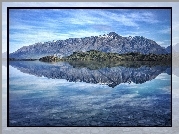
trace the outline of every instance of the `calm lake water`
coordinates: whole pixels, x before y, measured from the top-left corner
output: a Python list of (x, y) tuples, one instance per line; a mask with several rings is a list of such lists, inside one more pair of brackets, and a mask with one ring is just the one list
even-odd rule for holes
[(157, 65), (153, 66), (149, 65), (133, 66), (121, 66), (117, 65), (113, 66), (97, 66), (90, 68), (91, 66), (85, 64), (75, 65), (65, 62), (51, 63), (46, 63), (38, 61), (11, 61), (9, 67), (9, 125), (12, 126), (171, 126), (171, 67), (166, 65)]

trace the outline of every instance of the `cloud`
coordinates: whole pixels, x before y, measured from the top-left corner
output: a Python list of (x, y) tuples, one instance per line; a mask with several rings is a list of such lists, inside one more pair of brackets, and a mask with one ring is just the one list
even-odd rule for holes
[(163, 40), (165, 41), (156, 41), (157, 44), (164, 47), (168, 47), (171, 43), (171, 41), (167, 40)]
[(71, 32), (70, 30), (69, 35), (69, 36), (73, 38), (76, 37), (80, 37), (78, 38), (83, 37), (97, 36), (103, 33), (104, 32), (100, 32), (99, 30), (99, 32), (95, 30), (88, 30), (90, 31), (82, 30), (76, 30), (78, 31)]
[(171, 34), (171, 28), (166, 28), (158, 31), (160, 32), (158, 33), (167, 34)]
[(163, 73), (162, 73), (155, 78), (155, 79), (164, 80), (169, 80), (171, 78), (167, 75), (169, 74)]
[(171, 86), (165, 86), (167, 87), (159, 88), (159, 89), (163, 90), (163, 94), (171, 94)]
[(115, 10), (119, 12), (117, 13), (118, 12), (113, 12), (109, 10), (109, 11), (104, 12), (100, 10), (96, 13), (96, 14), (107, 20), (112, 20), (117, 22), (121, 25), (134, 27), (138, 27), (139, 26), (138, 22), (155, 23), (159, 22), (160, 21), (156, 20), (155, 15), (153, 13), (146, 11), (138, 12), (140, 11), (135, 12), (137, 11), (132, 12), (129, 10)]
[(138, 31), (132, 32), (134, 31), (128, 31), (127, 35), (126, 33), (124, 33), (121, 35), (125, 37), (134, 36), (132, 37), (137, 36), (145, 36), (146, 38), (150, 38), (151, 39), (149, 35), (150, 35), (150, 31)]
[(162, 41), (156, 41), (156, 43), (160, 45), (165, 43)]
[(159, 20), (157, 20), (154, 14), (148, 11), (142, 12), (144, 11), (135, 13), (127, 14), (128, 17), (137, 22), (141, 22), (152, 23), (159, 23)]
[(91, 24), (96, 24), (97, 21), (98, 23), (99, 24), (105, 24), (108, 22), (104, 20), (106, 19), (100, 18), (99, 18), (95, 16), (97, 11), (94, 12), (90, 10), (80, 10), (78, 11), (74, 11), (71, 13), (69, 14), (71, 14), (71, 18), (68, 18), (68, 21), (72, 24), (84, 25)]
[[(18, 49), (16, 48), (19, 48), (19, 44), (21, 44), (21, 48), (22, 46), (26, 46), (34, 44), (38, 42), (43, 42), (50, 41), (54, 40), (59, 39), (60, 35), (57, 33), (52, 31), (48, 31), (44, 30), (45, 31), (38, 31), (40, 30), (35, 31), (31, 30), (33, 31), (30, 31), (26, 33), (25, 33), (25, 37), (24, 34), (24, 33), (21, 33), (15, 32), (9, 36), (10, 38), (10, 52), (12, 52)], [(61, 37), (63, 37), (62, 35)]]
[(91, 26), (95, 29), (102, 31), (114, 31), (112, 27), (108, 25), (100, 24), (94, 24)]

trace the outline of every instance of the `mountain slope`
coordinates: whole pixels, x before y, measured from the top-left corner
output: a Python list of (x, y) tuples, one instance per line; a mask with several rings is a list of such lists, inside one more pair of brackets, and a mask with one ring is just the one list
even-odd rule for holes
[(40, 58), (44, 56), (50, 55), (59, 54), (62, 56), (68, 56), (74, 52), (78, 51), (82, 51), (85, 52), (91, 50), (96, 50), (104, 52), (110, 52), (122, 54), (124, 53), (137, 52), (144, 54), (154, 53), (155, 54), (163, 54), (167, 53), (166, 50), (159, 45), (154, 41), (140, 36), (131, 37), (131, 36), (127, 37), (123, 37), (114, 32), (110, 32), (109, 34), (101, 36), (94, 36), (82, 38), (71, 38), (64, 40), (60, 40), (49, 42), (41, 43), (37, 43), (33, 45), (27, 46), (25, 46), (19, 49), (15, 52), (10, 54), (10, 58), (24, 58), (22, 59), (29, 58)]
[(166, 53), (171, 53), (171, 45), (167, 47), (166, 48), (165, 50), (168, 52)]

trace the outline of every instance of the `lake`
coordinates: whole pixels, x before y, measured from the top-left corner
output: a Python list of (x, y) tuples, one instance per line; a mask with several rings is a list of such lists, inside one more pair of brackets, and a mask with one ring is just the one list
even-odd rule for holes
[(65, 62), (48, 63), (37, 61), (10, 61), (9, 70), (9, 126), (171, 126), (171, 66), (167, 65), (159, 65), (151, 63), (120, 64), (110, 65), (106, 64), (82, 63), (77, 64)]

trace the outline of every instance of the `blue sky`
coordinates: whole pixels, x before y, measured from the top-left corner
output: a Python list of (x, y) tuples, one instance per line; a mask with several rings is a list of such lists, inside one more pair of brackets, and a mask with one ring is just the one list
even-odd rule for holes
[(164, 9), (38, 9), (11, 9), (9, 16), (9, 22), (10, 26), (9, 37), (10, 53), (15, 51), (23, 46), (26, 46), (34, 44), (38, 42), (43, 42), (57, 40), (61, 40), (71, 38), (77, 38), (107, 34), (110, 32), (115, 32), (122, 36), (126, 37), (131, 36), (143, 36), (147, 38), (151, 39), (155, 41), (162, 46), (166, 47), (170, 45), (171, 39), (171, 33), (170, 35), (171, 28), (171, 24), (170, 19), (171, 15), (170, 10)]

